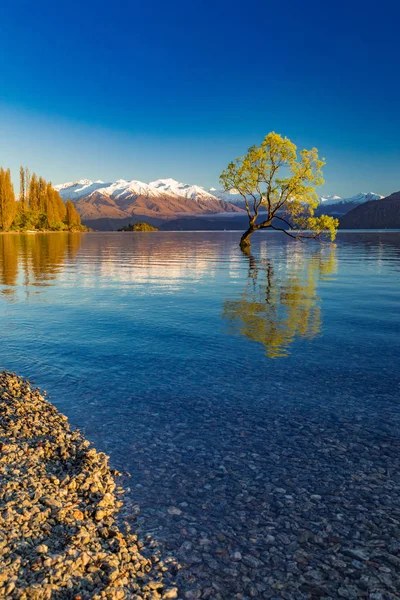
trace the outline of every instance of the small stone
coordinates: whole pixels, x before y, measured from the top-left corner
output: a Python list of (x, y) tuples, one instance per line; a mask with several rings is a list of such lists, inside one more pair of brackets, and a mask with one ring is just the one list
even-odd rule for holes
[(391, 573), (391, 569), (389, 567), (381, 566), (380, 568), (379, 566), (379, 571), (385, 573)]
[(14, 582), (10, 582), (7, 587), (5, 591), (6, 597), (12, 593), (15, 588), (15, 584)]
[(182, 510), (177, 507), (173, 506), (172, 506), (168, 508), (168, 513), (172, 515), (176, 515), (178, 516), (182, 514)]
[(261, 560), (260, 560), (252, 555), (245, 555), (243, 558), (243, 562), (247, 565), (253, 568), (259, 568), (265, 565), (264, 564)]
[(157, 590), (163, 588), (163, 583), (159, 581), (151, 581), (147, 584), (150, 589), (154, 589)]
[(36, 547), (36, 552), (39, 554), (44, 554), (48, 552), (48, 546), (44, 544), (42, 544)]
[(350, 600), (358, 600), (359, 597), (357, 589), (353, 586), (342, 585), (342, 586), (338, 588), (338, 593), (341, 598), (344, 598)]
[(361, 548), (342, 548), (342, 553), (348, 556), (356, 558), (356, 559), (367, 560), (369, 559), (369, 554), (365, 549)]
[(177, 597), (178, 599), (178, 588), (174, 587), (172, 587), (166, 589), (163, 594), (162, 597), (163, 600), (175, 600)]
[(310, 496), (310, 499), (314, 501), (319, 501), (323, 498), (321, 496), (317, 494), (314, 494)]

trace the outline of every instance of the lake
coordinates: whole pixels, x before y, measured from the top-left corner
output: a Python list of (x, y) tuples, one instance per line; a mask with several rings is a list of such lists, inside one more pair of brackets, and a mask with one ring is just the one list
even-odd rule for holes
[(237, 598), (395, 598), (370, 594), (396, 593), (400, 586), (399, 552), (400, 494), (399, 459), (400, 433), (400, 335), (399, 319), (400, 232), (340, 232), (335, 246), (296, 242), (276, 232), (255, 235), (250, 257), (242, 254), (238, 246), (240, 232), (161, 232), (157, 233), (117, 233), (0, 235), (0, 367), (25, 376), (47, 391), (52, 402), (99, 448), (110, 455), (112, 466), (131, 474), (124, 512), (143, 536), (151, 535), (164, 553), (171, 553), (183, 564), (178, 576), (182, 598), (232, 599)]

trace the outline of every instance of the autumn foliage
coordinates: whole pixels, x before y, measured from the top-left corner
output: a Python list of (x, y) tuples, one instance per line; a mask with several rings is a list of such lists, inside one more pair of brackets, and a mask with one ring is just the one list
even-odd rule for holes
[(36, 173), (30, 174), (28, 169), (20, 167), (20, 192), (17, 198), (12, 183), (10, 170), (0, 169), (0, 231), (47, 230), (58, 231), (67, 230), (84, 230), (79, 216), (72, 202), (68, 200), (65, 204), (58, 192), (53, 188), (51, 183), (36, 175)]

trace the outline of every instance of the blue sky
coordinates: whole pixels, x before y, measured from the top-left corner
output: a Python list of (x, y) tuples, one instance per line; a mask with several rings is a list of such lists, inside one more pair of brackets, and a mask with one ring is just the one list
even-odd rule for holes
[(70, 2), (4, 0), (0, 24), (0, 52), (2, 71), (0, 94), (0, 164), (11, 167), (16, 179), (18, 166), (23, 163), (55, 183), (84, 178), (111, 180), (122, 178), (148, 181), (164, 176), (206, 186), (218, 185), (219, 173), (232, 158), (242, 155), (251, 144), (258, 143), (271, 130), (284, 134), (301, 147), (317, 146), (326, 159), (324, 192), (347, 196), (362, 190), (387, 194), (400, 189), (400, 45), (398, 35), (400, 9), (397, 2), (312, 1), (251, 1), (127, 0)]

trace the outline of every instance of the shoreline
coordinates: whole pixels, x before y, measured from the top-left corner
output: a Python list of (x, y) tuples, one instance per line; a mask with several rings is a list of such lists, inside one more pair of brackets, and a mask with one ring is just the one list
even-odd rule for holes
[(179, 596), (171, 575), (178, 567), (170, 561), (162, 561), (153, 547), (146, 547), (128, 527), (119, 525), (118, 514), (123, 504), (119, 497), (124, 490), (116, 485), (115, 478), (120, 474), (109, 468), (107, 456), (93, 448), (80, 431), (71, 429), (67, 419), (27, 380), (4, 370), (0, 376), (0, 596), (24, 600), (33, 599), (70, 598), (76, 600), (119, 599), (130, 598), (138, 600), (174, 599)]
[(90, 231), (84, 231), (76, 230), (72, 231), (68, 230), (63, 230), (59, 231), (53, 230), (40, 230), (18, 231), (12, 230), (14, 231), (0, 231), (0, 235), (25, 235), (23, 234), (30, 235), (43, 234), (76, 233), (90, 233)]

